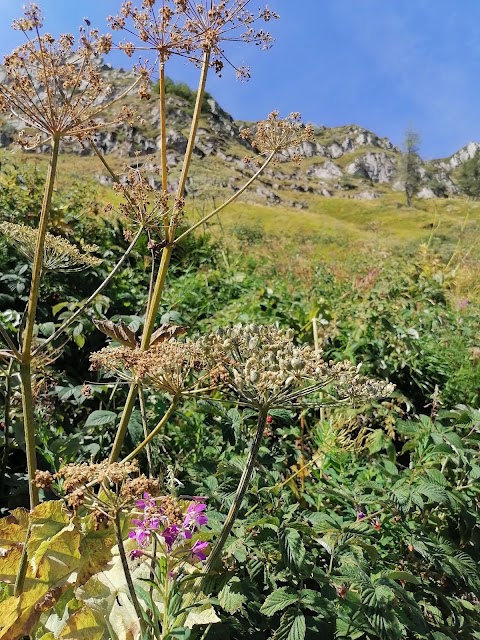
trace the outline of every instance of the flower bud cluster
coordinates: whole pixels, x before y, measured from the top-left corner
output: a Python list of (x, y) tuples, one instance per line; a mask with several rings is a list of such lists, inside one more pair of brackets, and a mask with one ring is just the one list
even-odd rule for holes
[[(88, 268), (98, 266), (102, 261), (90, 254), (99, 248), (95, 245), (82, 244), (83, 252), (63, 238), (51, 234), (47, 232), (45, 236), (43, 268), (47, 270), (68, 271), (78, 271)], [(32, 263), (35, 256), (38, 230), (22, 224), (3, 222), (0, 226), (0, 231), (8, 242), (14, 246)]]
[(244, 405), (260, 407), (289, 406), (296, 403), (303, 397), (321, 389), (328, 388), (336, 398), (364, 400), (390, 393), (393, 387), (359, 376), (356, 369), (351, 363), (345, 362), (336, 363), (324, 361), (321, 355), (309, 346), (296, 346), (293, 342), (293, 333), (290, 329), (285, 331), (274, 327), (249, 324), (223, 329), (200, 340), (205, 359), (217, 372), (220, 365), (223, 375), (217, 375)]

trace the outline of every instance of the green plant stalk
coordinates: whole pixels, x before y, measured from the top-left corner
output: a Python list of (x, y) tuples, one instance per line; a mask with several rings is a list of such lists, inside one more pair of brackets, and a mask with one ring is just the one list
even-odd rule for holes
[(32, 273), (31, 283), (22, 343), (20, 371), (22, 394), (23, 417), (29, 486), (30, 508), (33, 509), (39, 502), (38, 491), (34, 484), (34, 478), (37, 467), (35, 443), (35, 429), (34, 402), (31, 377), (32, 345), (36, 313), (40, 290), (41, 276), (43, 266), (45, 238), (47, 231), (58, 159), (60, 138), (58, 134), (53, 136), (51, 155), (46, 178), (44, 194), (40, 216)]
[(121, 462), (126, 462), (130, 460), (136, 456), (144, 447), (148, 445), (151, 441), (164, 427), (167, 423), (177, 406), (179, 401), (179, 397), (175, 396), (172, 401), (171, 405), (167, 411), (163, 416), (157, 425), (143, 441), (126, 457)]
[[(174, 246), (173, 245), (175, 227), (172, 225), (166, 238), (168, 245), (164, 247), (152, 296), (147, 305), (148, 310), (141, 341), (141, 349), (145, 351), (149, 347), (159, 307)], [(183, 196), (186, 181), (191, 162), (200, 116), (202, 103), (209, 66), (210, 55), (208, 51), (204, 56), (194, 112), (191, 125), (190, 133), (177, 192), (177, 199)], [(137, 394), (137, 384), (133, 382), (130, 387), (110, 456), (110, 462), (115, 462), (119, 457)], [(162, 175), (167, 173), (162, 167)]]
[(184, 611), (176, 621), (175, 626), (182, 626), (186, 619), (187, 614), (186, 609), (194, 604), (198, 595), (203, 589), (210, 572), (219, 558), (231, 532), (241, 507), (242, 502), (251, 479), (258, 454), (264, 434), (268, 412), (268, 407), (260, 407), (255, 436), (249, 452), (248, 459), (237, 488), (234, 500), (227, 515), (226, 519), (219, 536), (214, 545), (202, 570), (202, 576), (197, 579), (191, 590), (186, 597), (183, 605)]
[(31, 534), (32, 524), (30, 519), (29, 522), (23, 547), (20, 563), (15, 582), (14, 587), (13, 595), (17, 597), (22, 593), (27, 571), (28, 565), (27, 545)]
[[(161, 177), (162, 181), (162, 190), (166, 192), (168, 187), (168, 173), (167, 156), (166, 133), (166, 106), (165, 83), (165, 73), (164, 62), (162, 59), (159, 63), (159, 107), (160, 129), (161, 161), (161, 169), (162, 173)], [(168, 233), (168, 221), (165, 219), (164, 223), (165, 227), (165, 237)]]
[(115, 515), (114, 525), (117, 542), (122, 565), (129, 593), (140, 625), (142, 636), (143, 637), (146, 631), (145, 622), (142, 610), (136, 594), (128, 564), (122, 537), (120, 519), (120, 513), (118, 510)]
[(2, 472), (0, 482), (1, 493), (3, 497), (4, 481), (8, 462), (9, 446), (10, 413), (10, 404), (12, 387), (11, 386), (11, 378), (13, 367), (13, 360), (11, 360), (6, 371), (5, 392), (4, 424), (4, 449), (2, 459)]
[(213, 211), (198, 221), (177, 238), (175, 242), (177, 243), (200, 226), (204, 224), (214, 216), (218, 214), (226, 207), (239, 197), (261, 174), (271, 162), (277, 153), (273, 150), (269, 155), (263, 164), (253, 176), (234, 194), (227, 200)]
[[(138, 389), (139, 395), (140, 407), (144, 437), (146, 440), (149, 435), (148, 429), (145, 396), (143, 388), (140, 384)], [(150, 477), (154, 476), (153, 475), (153, 469), (152, 454), (150, 444), (146, 442), (145, 446), (148, 466), (148, 472)]]
[(74, 314), (64, 321), (62, 325), (44, 342), (32, 353), (35, 356), (43, 351), (48, 344), (58, 338), (74, 321), (93, 301), (110, 282), (118, 272), (126, 259), (130, 255), (142, 233), (143, 228), (140, 228), (125, 252), (116, 264), (108, 276), (80, 307), (75, 312)]

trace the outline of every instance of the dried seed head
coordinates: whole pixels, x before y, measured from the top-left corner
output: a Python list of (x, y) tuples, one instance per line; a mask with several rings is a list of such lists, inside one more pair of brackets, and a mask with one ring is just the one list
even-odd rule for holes
[[(119, 213), (129, 220), (158, 235), (162, 234), (163, 230), (171, 223), (170, 217), (172, 213), (169, 203), (169, 195), (166, 191), (155, 189), (154, 183), (144, 167), (125, 167), (125, 175), (120, 182), (113, 185), (113, 189), (124, 197), (125, 201), (119, 204)], [(162, 171), (155, 166), (151, 170), (153, 174), (158, 174)], [(113, 209), (112, 205), (109, 205), (109, 210)]]
[(123, 379), (132, 380), (141, 380), (142, 385), (167, 392), (173, 395), (177, 395), (188, 391), (194, 382), (193, 372), (201, 366), (202, 355), (196, 344), (190, 341), (184, 342), (169, 340), (152, 346), (147, 350), (133, 349), (126, 347), (113, 348), (107, 347), (96, 353), (92, 354), (90, 358), (93, 369), (103, 369), (114, 374)]
[(293, 335), (291, 330), (284, 331), (273, 327), (254, 325), (238, 325), (232, 328), (223, 329), (200, 340), (199, 345), (209, 366), (216, 372), (221, 372), (221, 378), (237, 399), (244, 405), (259, 407), (291, 406), (306, 396), (322, 389), (328, 389), (337, 400), (364, 401), (391, 393), (394, 386), (371, 380), (359, 375), (356, 368), (348, 362), (334, 363), (324, 361), (322, 357), (309, 346), (296, 346), (293, 342)]
[[(259, 122), (256, 126), (256, 131), (254, 136), (249, 129), (242, 129), (241, 136), (246, 140), (251, 141), (252, 146), (258, 150), (260, 154), (265, 155), (272, 153), (280, 154), (283, 151), (294, 149), (301, 147), (302, 143), (311, 141), (313, 139), (314, 131), (310, 125), (303, 125), (300, 114), (295, 112), (290, 114), (284, 119), (279, 118), (279, 111), (274, 111), (268, 115), (266, 120)], [(301, 150), (298, 149), (298, 156), (301, 156)]]
[[(79, 271), (88, 268), (98, 266), (102, 260), (91, 255), (91, 253), (98, 250), (98, 246), (83, 244), (83, 252), (63, 238), (46, 233), (44, 248), (44, 259), (43, 266), (46, 270), (69, 271)], [(22, 224), (3, 222), (0, 226), (0, 230), (7, 241), (20, 251), (29, 261), (33, 262), (35, 253), (38, 234), (38, 230)]]
[[(122, 3), (119, 15), (108, 17), (111, 28), (115, 31), (127, 31), (130, 35), (135, 32), (139, 40), (138, 48), (129, 40), (118, 45), (129, 56), (133, 55), (136, 47), (140, 50), (148, 48), (157, 52), (160, 62), (164, 63), (173, 55), (180, 55), (188, 58), (195, 63), (199, 64), (205, 52), (211, 53), (210, 64), (217, 73), (221, 72), (227, 59), (224, 52), (224, 43), (231, 41), (251, 42), (264, 49), (268, 49), (273, 41), (269, 33), (255, 25), (259, 22), (267, 23), (280, 16), (267, 7), (255, 13), (248, 10), (249, 0), (196, 0), (163, 0), (159, 3), (152, 0), (143, 1), (140, 7), (135, 6), (131, 0)], [(237, 75), (246, 79), (250, 74), (246, 68), (237, 69)]]
[[(31, 4), (24, 12), (24, 17), (14, 22), (14, 28), (24, 32), (27, 41), (4, 58), (6, 81), (0, 84), (0, 109), (9, 111), (16, 117), (24, 121), (27, 127), (32, 127), (48, 138), (52, 137), (86, 139), (106, 123), (95, 121), (95, 117), (107, 109), (119, 96), (109, 97), (112, 89), (100, 72), (98, 62), (101, 55), (110, 52), (112, 45), (111, 36), (101, 34), (86, 23), (86, 27), (81, 27), (77, 47), (72, 34), (63, 34), (57, 40), (47, 33), (41, 34), (43, 18), (37, 5)], [(40, 143), (41, 139), (28, 139), (24, 137), (20, 141), (29, 148)], [(111, 125), (123, 121), (124, 117), (120, 115), (113, 118)]]

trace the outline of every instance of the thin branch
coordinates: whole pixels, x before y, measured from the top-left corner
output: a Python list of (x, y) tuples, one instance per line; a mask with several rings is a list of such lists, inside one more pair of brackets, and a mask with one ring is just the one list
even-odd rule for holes
[(176, 244), (185, 237), (197, 228), (222, 211), (226, 207), (239, 197), (259, 176), (261, 174), (274, 158), (276, 152), (272, 152), (260, 168), (239, 190), (220, 206), (193, 225), (178, 237), (175, 241)]

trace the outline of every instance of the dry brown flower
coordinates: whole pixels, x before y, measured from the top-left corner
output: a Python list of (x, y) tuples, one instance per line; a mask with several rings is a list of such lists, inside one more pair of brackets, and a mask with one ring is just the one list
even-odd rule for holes
[(152, 496), (159, 496), (160, 484), (158, 480), (153, 478), (148, 478), (143, 474), (135, 478), (133, 478), (124, 483), (121, 490), (121, 494), (132, 499), (135, 499), (140, 497), (147, 493)]
[(39, 488), (44, 488), (42, 489), (48, 488), (53, 485), (54, 478), (50, 472), (37, 470), (35, 474), (35, 485)]
[[(32, 3), (24, 11), (24, 16), (14, 22), (14, 28), (23, 32), (27, 41), (4, 58), (6, 81), (0, 84), (0, 109), (24, 121), (26, 126), (34, 128), (48, 138), (75, 138), (81, 140), (89, 137), (99, 128), (107, 124), (94, 119), (130, 91), (131, 86), (120, 96), (110, 97), (111, 87), (105, 80), (99, 69), (100, 56), (112, 49), (111, 37), (87, 26), (81, 28), (77, 47), (72, 34), (63, 34), (57, 40), (47, 33), (42, 34), (43, 18), (38, 6)], [(23, 135), (24, 146), (34, 146), (42, 141), (40, 136), (29, 140)], [(117, 123), (126, 119), (125, 113), (121, 113), (108, 124)]]
[(151, 346), (148, 350), (134, 349), (127, 347), (105, 348), (90, 357), (93, 369), (101, 369), (113, 373), (122, 379), (138, 381), (144, 386), (167, 392), (175, 396), (189, 391), (196, 382), (192, 375), (195, 370), (201, 368), (202, 354), (195, 342), (190, 341), (182, 342), (173, 339)]
[(138, 466), (136, 461), (110, 463), (106, 460), (99, 463), (86, 463), (86, 462), (75, 464), (72, 463), (61, 468), (54, 476), (57, 480), (63, 478), (63, 483), (62, 488), (65, 493), (69, 494), (78, 490), (85, 489), (86, 485), (98, 483), (99, 484), (106, 482), (117, 485), (122, 485), (133, 474), (138, 474)]
[[(119, 204), (119, 212), (129, 220), (140, 225), (147, 230), (160, 234), (172, 221), (168, 219), (171, 212), (169, 204), (169, 194), (165, 191), (156, 189), (152, 177), (148, 175), (145, 167), (125, 167), (125, 175), (121, 181), (113, 185), (114, 190), (125, 198), (125, 202)], [(161, 169), (154, 165), (151, 169), (152, 175), (160, 175)], [(114, 206), (110, 205), (107, 210), (112, 211)]]
[[(257, 22), (268, 22), (280, 16), (266, 6), (255, 14), (247, 9), (251, 0), (163, 0), (143, 0), (139, 8), (130, 0), (123, 2), (119, 15), (109, 17), (111, 28), (116, 31), (124, 31), (139, 40), (138, 46), (127, 40), (119, 45), (130, 57), (135, 50), (150, 49), (156, 51), (162, 65), (173, 55), (180, 55), (198, 63), (206, 51), (211, 53), (210, 64), (218, 74), (223, 69), (225, 61), (231, 64), (225, 55), (223, 43), (229, 41), (252, 42), (264, 49), (270, 48), (273, 39), (268, 32), (256, 27)], [(239, 68), (236, 74), (241, 78), (248, 78), (250, 74), (247, 68)]]
[(301, 115), (297, 112), (291, 113), (286, 118), (280, 119), (278, 111), (273, 111), (268, 115), (267, 119), (258, 123), (254, 134), (250, 129), (246, 128), (241, 130), (240, 134), (242, 138), (250, 142), (254, 148), (258, 150), (260, 154), (265, 155), (272, 153), (280, 154), (282, 151), (294, 149), (298, 148), (298, 156), (302, 156), (300, 148), (303, 142), (308, 142), (313, 140), (314, 130), (311, 125), (304, 125), (301, 120)]

